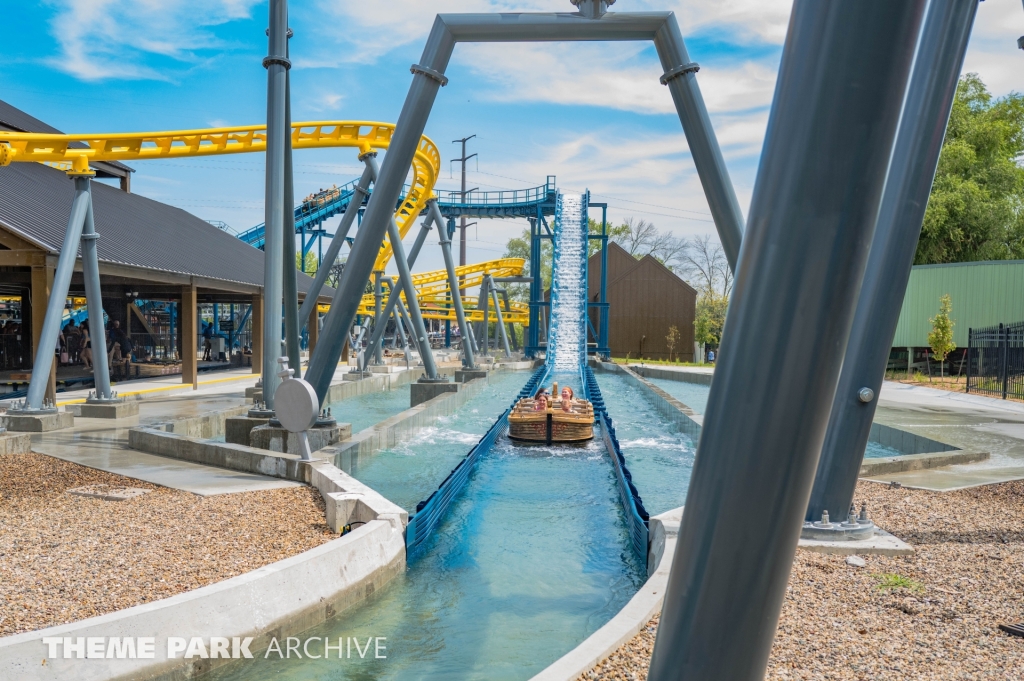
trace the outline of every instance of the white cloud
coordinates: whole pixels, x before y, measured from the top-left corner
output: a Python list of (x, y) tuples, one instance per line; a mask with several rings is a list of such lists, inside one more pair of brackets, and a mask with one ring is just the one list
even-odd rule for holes
[(669, 3), (645, 2), (646, 9), (670, 9), (676, 12), (684, 36), (703, 31), (725, 31), (739, 44), (755, 38), (765, 43), (781, 45), (784, 40), (792, 7), (792, 0), (732, 0), (728, 2), (695, 2), (691, 0), (675, 0)]
[(1016, 39), (1024, 33), (1024, 12), (1018, 0), (990, 0), (979, 4), (977, 16), (964, 66), (964, 72), (977, 72), (993, 94), (1000, 96), (1012, 91), (1024, 91), (1021, 74), (1024, 69), (1024, 53), (1016, 47)]
[[(546, 143), (519, 149), (521, 154), (496, 154), (497, 163), (481, 163), (479, 173), (471, 169), (468, 173), (470, 183), (484, 190), (520, 188), (537, 184), (549, 173), (557, 174), (558, 187), (564, 191), (591, 190), (594, 201), (609, 203), (609, 218), (616, 222), (631, 216), (655, 222), (659, 227), (681, 235), (703, 234), (715, 231), (706, 200), (681, 129), (675, 134), (647, 133), (610, 128), (582, 133), (553, 133)], [(743, 207), (748, 201), (752, 174), (740, 165), (741, 173), (732, 177)], [(753, 148), (755, 156), (760, 149), (759, 139)]]
[[(558, 104), (600, 106), (648, 114), (675, 113), (669, 90), (658, 81), (662, 70), (656, 58), (642, 51), (644, 46), (625, 44), (561, 44), (476, 44), (463, 46), (456, 56), (457, 61), (493, 85), (483, 96), (498, 101), (538, 101)], [(775, 66), (746, 60), (737, 66), (719, 66), (706, 61), (697, 77), (709, 112), (754, 109), (769, 106), (774, 88), (776, 73)]]
[(167, 80), (167, 74), (144, 64), (147, 56), (161, 56), (185, 63), (198, 61), (200, 53), (225, 46), (207, 29), (234, 19), (245, 18), (258, 0), (181, 0), (177, 2), (165, 2), (161, 0), (54, 0), (57, 14), (51, 21), (51, 30), (60, 47), (60, 54), (48, 60), (49, 65), (83, 80), (124, 79), (148, 79)]

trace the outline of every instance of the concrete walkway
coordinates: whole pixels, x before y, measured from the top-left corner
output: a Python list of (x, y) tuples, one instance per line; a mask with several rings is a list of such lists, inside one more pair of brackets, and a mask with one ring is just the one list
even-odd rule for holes
[(947, 490), (1024, 478), (1024, 404), (989, 397), (892, 382), (885, 382), (881, 391), (875, 421), (970, 450), (990, 452), (990, 459), (983, 462), (952, 467), (886, 475), (879, 482), (896, 481), (906, 486), (937, 490)]
[[(245, 389), (255, 384), (258, 377), (247, 368), (212, 373), (201, 377), (198, 391), (188, 384), (182, 385), (180, 376), (157, 377), (117, 384), (114, 388), (122, 397), (140, 396), (139, 415), (115, 421), (77, 417), (74, 428), (32, 435), (33, 451), (98, 469), (205, 496), (295, 486), (299, 483), (271, 477), (246, 473), (186, 462), (136, 451), (128, 447), (128, 428), (189, 417), (246, 404)], [(58, 404), (64, 405), (83, 402), (89, 390), (58, 393)], [(337, 381), (348, 367), (338, 366)]]

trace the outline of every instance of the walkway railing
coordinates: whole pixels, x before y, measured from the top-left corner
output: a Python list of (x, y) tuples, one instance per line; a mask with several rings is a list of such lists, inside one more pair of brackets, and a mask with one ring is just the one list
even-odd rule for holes
[(491, 449), (498, 437), (506, 434), (508, 429), (508, 416), (512, 407), (523, 397), (531, 396), (547, 374), (547, 367), (541, 367), (531, 376), (515, 399), (480, 440), (449, 474), (434, 493), (425, 500), (418, 503), (415, 514), (410, 517), (406, 530), (407, 561), (411, 562), (422, 550), (446, 515), (448, 510), (465, 487), (478, 460)]
[(999, 396), (1003, 399), (1010, 397), (1024, 400), (1024, 321), (1010, 324), (1000, 324), (979, 329), (968, 329), (967, 391)]
[(623, 507), (631, 545), (642, 566), (646, 566), (649, 547), (649, 536), (648, 529), (649, 515), (633, 482), (615, 432), (614, 424), (605, 407), (603, 397), (592, 370), (588, 365), (582, 368), (582, 377), (585, 394), (594, 407), (594, 411), (608, 452), (612, 460), (618, 485), (620, 500)]

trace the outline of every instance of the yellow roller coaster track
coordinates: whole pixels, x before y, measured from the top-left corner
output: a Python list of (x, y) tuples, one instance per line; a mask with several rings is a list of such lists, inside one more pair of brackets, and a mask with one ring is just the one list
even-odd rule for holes
[[(152, 160), (266, 152), (266, 127), (258, 125), (161, 132), (85, 134), (73, 135), (0, 131), (0, 167), (15, 162), (38, 162), (53, 166), (72, 174), (91, 174), (89, 162)], [(316, 121), (294, 123), (292, 127), (292, 149), (344, 147), (357, 149), (360, 157), (370, 152), (388, 149), (394, 130), (394, 124), (360, 121)], [(435, 144), (424, 135), (413, 158), (411, 188), (394, 215), (400, 232), (404, 238), (430, 198), (440, 170), (440, 154)], [(412, 275), (426, 318), (455, 320), (454, 311), (446, 307), (448, 288), (445, 270)], [(497, 277), (521, 275), (524, 265), (523, 259), (501, 259), (457, 268), (466, 288), (479, 286), (485, 273)], [(511, 313), (506, 314), (506, 321), (525, 323), (528, 317), (526, 306), (513, 302)], [(384, 240), (374, 270), (383, 270), (392, 256), (391, 243)], [(482, 312), (475, 310), (475, 298), (466, 298), (467, 319), (482, 321)], [(373, 295), (363, 298), (359, 314), (373, 314)]]
[[(0, 167), (15, 162), (39, 162), (58, 166), (72, 174), (91, 174), (88, 163), (100, 161), (136, 161), (261, 152), (266, 151), (266, 129), (264, 125), (175, 131), (131, 133), (73, 134), (24, 133), (0, 131)], [(373, 151), (388, 149), (394, 130), (394, 124), (357, 121), (316, 121), (295, 123), (292, 127), (292, 148), (297, 149), (348, 147), (357, 148), (360, 156)], [(411, 188), (394, 215), (401, 234), (404, 238), (430, 197), (440, 170), (440, 155), (435, 143), (423, 136), (413, 160)], [(384, 240), (374, 268), (382, 271), (393, 253), (390, 243)], [(83, 143), (85, 147), (75, 147), (72, 143)]]
[[(448, 292), (447, 275), (445, 269), (412, 275), (413, 281), (424, 318), (448, 320), (455, 320), (455, 314), (447, 297)], [(486, 273), (496, 278), (522, 275), (525, 265), (525, 260), (520, 258), (505, 258), (455, 268), (455, 273), (466, 289), (481, 285)], [(528, 323), (528, 306), (522, 303), (510, 302), (511, 312), (503, 312), (503, 321), (524, 324)], [(483, 321), (483, 312), (475, 309), (477, 305), (477, 298), (462, 296), (467, 320), (474, 322)], [(369, 294), (362, 297), (358, 314), (372, 316), (374, 312), (374, 296)], [(497, 321), (497, 317), (490, 304), (489, 321)]]

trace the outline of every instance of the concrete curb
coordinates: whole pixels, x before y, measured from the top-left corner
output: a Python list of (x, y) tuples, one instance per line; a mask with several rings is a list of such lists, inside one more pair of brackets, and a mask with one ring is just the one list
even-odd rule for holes
[[(303, 553), (221, 582), (155, 602), (88, 619), (32, 632), (0, 638), (0, 678), (24, 681), (108, 681), (118, 679), (141, 679), (164, 681), (191, 679), (231, 660), (227, 659), (167, 659), (167, 636), (202, 637), (208, 644), (210, 637), (252, 637), (251, 650), (254, 655), (269, 646), (271, 638), (282, 638), (309, 629), (368, 597), (405, 568), (405, 543), (401, 525), (382, 519), (370, 521), (344, 536)], [(43, 637), (115, 637), (155, 637), (155, 659), (63, 659), (62, 650), (50, 660)]]
[(476, 379), (462, 384), (458, 392), (442, 394), (416, 406), (401, 412), (355, 434), (349, 439), (320, 450), (316, 455), (322, 458), (333, 460), (336, 466), (342, 470), (351, 471), (361, 458), (391, 447), (410, 437), (413, 431), (430, 425), (439, 417), (450, 415), (478, 394), (487, 384), (486, 379)]
[(618, 614), (579, 645), (538, 674), (532, 677), (531, 681), (573, 681), (608, 657), (642, 630), (654, 615), (661, 611), (675, 550), (676, 539), (683, 510), (683, 506), (650, 518), (651, 552), (649, 556), (649, 579), (621, 610)]
[(653, 378), (678, 381), (704, 385), (710, 385), (713, 378), (713, 372), (708, 372), (688, 371), (684, 369), (666, 369), (649, 366), (630, 365), (627, 367), (640, 376), (647, 378)]
[(20, 432), (8, 431), (0, 434), (0, 454), (19, 454), (30, 453), (31, 449), (31, 433), (25, 432)]
[(673, 397), (660, 388), (646, 380), (628, 367), (605, 362), (599, 362), (595, 365), (602, 371), (621, 375), (645, 392), (652, 402), (659, 413), (669, 419), (676, 427), (689, 436), (695, 443), (699, 440), (702, 424), (702, 415), (696, 413), (688, 406)]
[(991, 455), (987, 452), (982, 452), (966, 450), (958, 450), (921, 454), (912, 454), (890, 457), (865, 459), (860, 470), (859, 477), (872, 477), (897, 473), (972, 463), (987, 460)]

